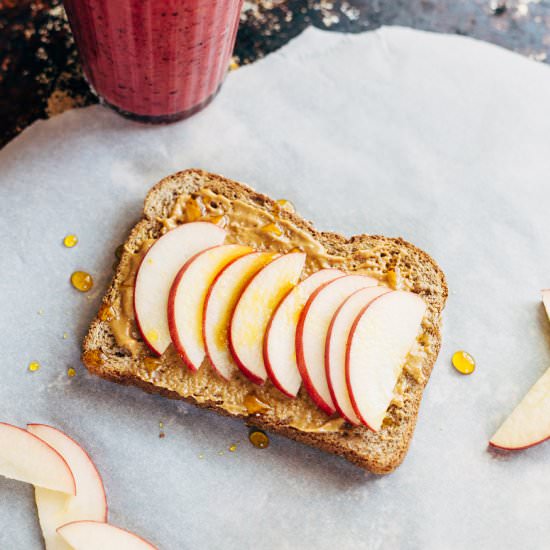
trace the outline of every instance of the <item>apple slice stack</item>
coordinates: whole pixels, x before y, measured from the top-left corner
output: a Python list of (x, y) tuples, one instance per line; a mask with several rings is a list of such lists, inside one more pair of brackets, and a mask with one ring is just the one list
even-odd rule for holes
[(77, 442), (62, 432), (50, 426), (39, 424), (29, 424), (26, 430), (0, 422), (0, 475), (35, 485), (35, 496), (40, 524), (47, 550), (87, 550), (104, 549), (155, 550), (154, 546), (134, 534), (108, 524), (106, 495), (100, 474), (89, 456)]
[(191, 222), (168, 232), (151, 247), (140, 264), (136, 278), (134, 303), (136, 319), (144, 341), (156, 355), (162, 355), (171, 341), (188, 369), (197, 372), (206, 356), (217, 373), (228, 381), (239, 370), (254, 384), (263, 384), (269, 379), (277, 389), (289, 398), (296, 398), (302, 383), (314, 403), (328, 415), (338, 414), (354, 425), (364, 425), (375, 431), (380, 429), (407, 356), (417, 337), (427, 307), (422, 299), (414, 293), (390, 290), (371, 277), (345, 273), (337, 269), (322, 269), (300, 281), (306, 258), (304, 253), (275, 254), (236, 244), (224, 244), (225, 230), (206, 222)]

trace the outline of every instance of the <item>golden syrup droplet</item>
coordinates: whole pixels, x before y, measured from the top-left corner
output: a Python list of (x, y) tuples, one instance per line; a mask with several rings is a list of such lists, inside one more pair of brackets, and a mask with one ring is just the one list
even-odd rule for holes
[(252, 394), (247, 394), (244, 399), (244, 404), (247, 409), (248, 414), (262, 414), (268, 412), (272, 407), (267, 403), (259, 399), (256, 395)]
[(143, 361), (143, 363), (147, 371), (151, 374), (160, 367), (162, 363), (160, 359), (156, 357), (145, 357)]
[(466, 352), (461, 350), (454, 353), (452, 357), (452, 363), (456, 370), (462, 374), (470, 374), (475, 371), (476, 364), (474, 358), (470, 354)]
[(396, 289), (397, 288), (399, 284), (401, 279), (400, 275), (399, 270), (392, 270), (394, 269), (387, 271), (386, 278), (387, 280), (389, 285), (392, 289)]
[(72, 248), (73, 247), (78, 243), (78, 239), (76, 235), (72, 234), (67, 234), (69, 235), (66, 235), (63, 241), (64, 246), (68, 248)]
[(215, 215), (208, 218), (207, 217), (207, 221), (208, 221), (219, 226), (223, 228), (227, 226), (228, 220), (226, 216), (224, 215)]
[(74, 368), (70, 367), (69, 369), (68, 367), (67, 373), (68, 377), (74, 377), (76, 374), (76, 370)]
[(261, 231), (278, 236), (279, 236), (283, 235), (283, 231), (281, 229), (277, 224), (273, 223), (269, 223), (261, 227)]
[(237, 445), (235, 444), (231, 444), (228, 449), (231, 452), (235, 452), (237, 449)]
[(84, 364), (88, 367), (93, 368), (99, 367), (103, 365), (103, 355), (99, 349), (95, 349), (93, 350), (89, 350), (84, 352), (82, 356), (82, 360)]
[(124, 251), (124, 244), (120, 244), (115, 250), (114, 254), (118, 261), (119, 260), (120, 260)]
[(200, 199), (191, 198), (187, 200), (185, 207), (185, 221), (190, 222), (195, 221), (199, 219), (204, 215), (202, 201), (201, 203)]
[(296, 211), (294, 204), (290, 201), (285, 199), (280, 199), (276, 201), (277, 205), (282, 209), (287, 211), (293, 213)]
[(110, 304), (106, 303), (104, 303), (100, 308), (99, 313), (98, 311), (98, 316), (101, 321), (109, 321), (113, 320), (116, 316), (116, 313), (114, 309)]
[(90, 290), (93, 286), (93, 280), (92, 276), (88, 273), (81, 271), (75, 271), (71, 276), (71, 282), (74, 287), (81, 292), (86, 292)]
[(35, 361), (33, 361), (29, 363), (28, 368), (29, 371), (34, 372), (38, 371), (40, 369), (40, 365), (39, 362)]
[(269, 438), (266, 433), (258, 429), (252, 428), (249, 433), (249, 439), (252, 445), (258, 448), (263, 449), (267, 448), (269, 445)]

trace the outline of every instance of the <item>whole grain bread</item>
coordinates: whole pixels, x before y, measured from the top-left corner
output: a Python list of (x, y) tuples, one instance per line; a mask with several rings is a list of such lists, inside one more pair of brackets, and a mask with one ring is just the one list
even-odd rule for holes
[[(348, 239), (336, 233), (318, 232), (310, 223), (291, 211), (281, 208), (277, 202), (240, 183), (200, 170), (181, 171), (165, 178), (150, 190), (145, 201), (143, 217), (134, 227), (125, 244), (119, 267), (103, 300), (102, 309), (92, 323), (83, 343), (83, 361), (90, 372), (118, 383), (137, 386), (149, 392), (176, 399), (183, 399), (221, 414), (243, 418), (248, 425), (271, 431), (345, 458), (355, 464), (377, 474), (390, 473), (401, 463), (407, 452), (414, 430), (422, 395), (437, 357), (441, 345), (440, 318), (448, 293), (445, 277), (441, 269), (428, 254), (402, 239), (373, 235), (358, 235)], [(285, 223), (285, 227), (307, 233), (327, 251), (327, 258), (341, 258), (334, 266), (352, 272), (361, 272), (414, 291), (424, 298), (428, 308), (418, 341), (423, 352), (409, 358), (412, 368), (405, 368), (398, 383), (401, 393), (389, 408), (381, 430), (375, 433), (366, 428), (343, 424), (335, 431), (324, 431), (331, 421), (311, 402), (303, 387), (295, 400), (285, 397), (268, 382), (262, 387), (254, 385), (238, 373), (228, 382), (218, 377), (206, 358), (198, 373), (190, 374), (171, 345), (161, 359), (152, 359), (144, 343), (139, 342), (137, 352), (132, 354), (126, 349), (117, 344), (105, 308), (115, 313), (121, 306), (121, 290), (130, 262), (145, 241), (158, 238), (165, 229), (162, 220), (169, 217), (180, 197), (190, 195), (204, 188), (233, 201), (242, 201), (262, 211), (267, 216)], [(243, 396), (254, 395), (260, 402), (269, 405), (263, 411), (252, 413), (243, 406)], [(316, 430), (299, 428), (298, 417)], [(231, 226), (228, 227), (228, 241), (231, 241)], [(265, 249), (271, 248), (267, 238)]]

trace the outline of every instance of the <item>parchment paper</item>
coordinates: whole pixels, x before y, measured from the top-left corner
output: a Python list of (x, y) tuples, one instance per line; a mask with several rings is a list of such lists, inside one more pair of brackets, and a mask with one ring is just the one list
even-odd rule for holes
[[(486, 450), (488, 438), (550, 362), (550, 328), (540, 304), (539, 289), (550, 285), (549, 219), (550, 175), (550, 69), (495, 47), (459, 37), (433, 35), (394, 27), (358, 36), (345, 36), (310, 30), (276, 54), (230, 74), (222, 92), (210, 108), (190, 120), (166, 127), (149, 127), (126, 121), (101, 106), (74, 111), (32, 126), (0, 153), (0, 327), (1, 343), (0, 419), (11, 423), (44, 422), (58, 426), (83, 443), (97, 463), (107, 485), (111, 522), (135, 531), (165, 549), (267, 548), (368, 549), (548, 548), (550, 534), (550, 442), (516, 455), (496, 456)], [(444, 324), (444, 346), (426, 393), (412, 447), (404, 465), (390, 477), (374, 478), (342, 460), (274, 436), (264, 452), (250, 446), (244, 424), (89, 376), (79, 362), (79, 345), (112, 274), (113, 252), (139, 217), (146, 190), (162, 176), (187, 167), (202, 167), (248, 183), (273, 196), (288, 199), (321, 229), (351, 234), (365, 232), (404, 236), (433, 255), (447, 272), (451, 293)], [(40, 536), (30, 487), (0, 479), (0, 549), (40, 548)], [(479, 363), (475, 374), (464, 378), (450, 367), (450, 357), (457, 348), (469, 351)], [(84, 296), (71, 288), (68, 278), (74, 269), (85, 269), (95, 276), (94, 291)], [(72, 232), (80, 239), (74, 250), (62, 247), (62, 238)], [(32, 359), (43, 365), (37, 373), (26, 370)], [(75, 367), (78, 375), (69, 380), (66, 368)], [(165, 438), (159, 439), (159, 421), (164, 422)]]

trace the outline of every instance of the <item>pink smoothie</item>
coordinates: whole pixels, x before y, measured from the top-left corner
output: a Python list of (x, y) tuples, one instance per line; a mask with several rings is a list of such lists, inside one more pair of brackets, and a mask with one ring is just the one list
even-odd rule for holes
[(181, 119), (203, 108), (216, 94), (227, 71), (236, 36), (242, 0), (63, 0), (78, 48), (86, 77), (93, 88), (106, 102), (124, 113), (140, 119), (160, 122)]

